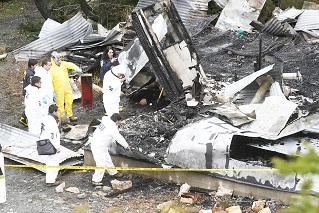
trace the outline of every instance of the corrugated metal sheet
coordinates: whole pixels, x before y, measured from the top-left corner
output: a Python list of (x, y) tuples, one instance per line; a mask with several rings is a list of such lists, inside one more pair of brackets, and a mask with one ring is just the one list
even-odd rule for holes
[(53, 30), (61, 25), (61, 23), (59, 23), (51, 19), (47, 19), (44, 23), (42, 27), (38, 37), (41, 38), (49, 36), (52, 30)]
[(318, 18), (319, 14), (319, 10), (305, 10), (299, 17), (297, 22), (295, 26), (295, 30), (306, 30), (319, 29), (319, 20)]
[[(38, 139), (38, 137), (30, 133), (17, 128), (15, 128), (5, 124), (0, 124), (0, 143), (3, 149), (2, 151), (6, 157), (24, 164), (45, 164), (47, 156), (42, 156), (38, 155), (36, 146), (36, 142)], [(77, 157), (81, 157), (80, 154), (61, 146), (60, 163), (64, 162), (64, 165), (74, 165), (75, 162), (79, 163), (80, 161), (75, 161), (71, 158)], [(38, 169), (42, 171), (44, 169)]]
[(42, 37), (31, 43), (23, 47), (13, 51), (14, 56), (17, 61), (21, 61), (22, 60), (26, 61), (30, 58), (39, 58), (43, 55), (47, 53), (57, 49), (77, 42), (87, 36), (93, 31), (92, 27), (90, 23), (84, 19), (81, 13), (77, 13), (74, 17), (53, 29), (49, 25), (49, 29), (43, 29), (48, 36)]
[[(183, 22), (186, 27), (190, 26), (190, 23), (197, 20), (208, 16), (207, 13), (209, 0), (172, 0)], [(156, 3), (160, 2), (160, 0), (140, 0), (137, 5), (136, 4), (135, 10), (143, 8)]]
[(276, 17), (272, 17), (264, 26), (264, 29), (263, 27), (262, 32), (266, 32), (273, 35), (279, 36), (289, 34), (289, 28), (291, 28), (289, 24), (281, 23)]
[(286, 10), (277, 14), (275, 14), (275, 16), (279, 21), (283, 21), (287, 19), (294, 19), (301, 14), (304, 10), (303, 10), (292, 8), (288, 9), (286, 9)]

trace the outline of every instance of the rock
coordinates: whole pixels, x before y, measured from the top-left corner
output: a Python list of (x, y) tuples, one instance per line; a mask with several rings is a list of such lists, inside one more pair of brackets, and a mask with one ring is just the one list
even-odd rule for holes
[(226, 213), (242, 213), (241, 208), (240, 210), (240, 206), (232, 206), (230, 207), (225, 209), (226, 211)]
[(140, 100), (139, 103), (140, 105), (145, 106), (147, 105), (147, 100), (144, 98)]
[(76, 187), (69, 187), (65, 189), (67, 190), (66, 191), (74, 193), (78, 193), (76, 194), (80, 193), (80, 190)]
[(219, 186), (217, 191), (215, 195), (217, 197), (228, 196), (232, 196), (233, 192), (233, 190), (225, 188), (221, 186)]
[(266, 201), (264, 200), (257, 200), (259, 201), (254, 201), (252, 205), (252, 210), (254, 210), (258, 212), (264, 209), (264, 208)]
[(111, 191), (113, 189), (111, 187), (107, 186), (103, 186), (102, 190), (105, 191)]
[(112, 180), (111, 183), (113, 189), (120, 190), (128, 189), (128, 188), (132, 187), (132, 182), (130, 181), (121, 181), (114, 179), (116, 180)]
[(63, 182), (55, 188), (56, 192), (59, 193), (63, 192), (65, 186), (65, 182)]
[(80, 193), (82, 194), (78, 194), (77, 197), (79, 199), (84, 199), (88, 196), (84, 193)]
[(257, 213), (271, 213), (271, 211), (269, 207), (265, 208), (262, 210)]
[(183, 203), (192, 204), (196, 203), (199, 195), (197, 194), (187, 192), (183, 192), (181, 195), (180, 202)]
[(191, 187), (189, 184), (185, 183), (180, 187), (180, 190), (178, 194), (179, 197), (181, 197), (182, 193), (186, 193), (189, 192), (189, 191)]

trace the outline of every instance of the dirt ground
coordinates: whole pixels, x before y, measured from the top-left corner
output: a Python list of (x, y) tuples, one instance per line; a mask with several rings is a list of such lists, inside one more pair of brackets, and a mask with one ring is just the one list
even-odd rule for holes
[[(76, 187), (80, 190), (80, 194), (75, 194), (68, 192), (56, 193), (54, 188), (47, 188), (44, 183), (44, 174), (34, 169), (16, 168), (6, 168), (7, 202), (0, 205), (1, 212), (69, 212), (87, 210), (87, 212), (101, 212), (105, 210), (119, 207), (118, 212), (156, 212), (157, 205), (164, 202), (177, 199), (177, 195), (180, 185), (126, 174), (125, 179), (131, 179), (134, 185), (143, 185), (142, 189), (137, 187), (129, 192), (117, 195), (107, 189), (97, 189), (91, 186), (92, 171), (66, 171), (60, 179), (66, 182), (66, 187)], [(263, 44), (266, 48), (274, 42), (285, 42), (284, 46), (269, 53), (269, 54), (284, 60), (284, 72), (291, 72), (300, 71), (303, 76), (303, 81), (287, 81), (286, 84), (298, 90), (296, 94), (306, 97), (298, 104), (302, 107), (310, 108), (319, 97), (317, 67), (318, 45), (295, 41), (285, 37), (277, 37), (255, 33), (239, 35), (235, 32), (221, 32), (213, 27), (209, 27), (192, 39), (200, 58), (205, 72), (212, 75), (216, 80), (227, 81), (233, 81), (236, 77), (242, 77), (253, 72), (253, 62), (257, 60), (255, 56), (240, 56), (224, 49), (227, 46), (242, 52), (258, 52), (258, 38), (263, 37)], [(22, 12), (8, 17), (1, 17), (0, 22), (0, 45), (7, 45), (8, 57), (0, 61), (0, 122), (6, 124), (26, 130), (18, 121), (24, 108), (21, 94), (22, 86), (22, 74), (28, 65), (24, 62), (16, 62), (10, 52), (15, 49), (29, 43), (34, 39), (17, 33), (16, 28), (19, 23), (25, 22), (29, 19), (42, 19), (32, 0), (25, 0), (21, 2)], [(147, 112), (154, 113), (149, 106), (142, 107), (132, 103), (123, 102), (124, 108), (123, 116), (129, 119), (135, 115), (139, 115), (144, 125), (140, 127), (146, 135), (150, 135), (154, 132), (164, 132), (164, 141), (161, 146), (145, 146), (150, 141), (139, 139), (128, 135), (128, 141), (135, 141), (135, 147), (143, 148), (146, 154), (153, 152), (160, 154), (154, 158), (158, 164), (163, 160), (166, 144), (168, 144), (176, 129), (193, 121), (198, 109), (184, 109), (175, 114), (170, 114), (169, 111), (164, 111), (165, 117), (176, 121), (173, 127), (166, 120), (165, 125), (160, 125), (155, 128), (150, 128)], [(74, 114), (79, 117), (79, 124), (87, 124), (94, 118), (100, 119), (103, 114), (103, 102), (99, 98), (93, 101), (95, 106), (83, 108), (79, 100), (74, 102)], [(205, 193), (196, 205), (182, 206), (186, 209), (195, 208), (196, 210), (213, 208), (213, 202)], [(5, 163), (15, 163), (7, 159)], [(105, 181), (109, 182), (107, 175)]]

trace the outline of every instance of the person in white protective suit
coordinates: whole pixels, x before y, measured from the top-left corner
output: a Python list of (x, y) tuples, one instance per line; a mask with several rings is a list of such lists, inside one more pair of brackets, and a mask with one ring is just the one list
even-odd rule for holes
[[(59, 166), (60, 158), (60, 133), (58, 127), (58, 116), (57, 118), (58, 111), (58, 107), (54, 104), (53, 104), (49, 106), (48, 110), (48, 114), (42, 118), (41, 123), (41, 127), (40, 140), (45, 139), (49, 139), (52, 144), (56, 149), (57, 150), (56, 154), (51, 155), (47, 155), (47, 159), (46, 164), (48, 166)], [(59, 170), (58, 168), (47, 168), (46, 173), (46, 184), (48, 187), (55, 186), (60, 184), (60, 182), (56, 180)]]
[(120, 64), (120, 65), (114, 67), (104, 75), (102, 93), (103, 91), (103, 102), (106, 114), (111, 115), (115, 113), (119, 113), (119, 109), (121, 90), (121, 86), (125, 80), (126, 80), (124, 75), (126, 72), (126, 68), (125, 66)]
[[(128, 144), (124, 138), (119, 132), (118, 127), (122, 119), (121, 114), (115, 113), (111, 116), (103, 116), (102, 121), (97, 127), (93, 134), (91, 145), (91, 150), (97, 167), (114, 167), (111, 157), (108, 151), (111, 143), (115, 140), (127, 150), (131, 150)], [(92, 185), (99, 186), (103, 185), (102, 181), (105, 171), (101, 169), (96, 169), (93, 175), (92, 180)], [(107, 170), (111, 177), (119, 178), (124, 175), (116, 170)]]
[(82, 71), (83, 70), (73, 63), (64, 61), (62, 61), (60, 55), (55, 51), (54, 50), (51, 54), (51, 58), (52, 68), (51, 66), (50, 73), (52, 78), (52, 82), (55, 94), (56, 94), (56, 104), (58, 108), (58, 118), (60, 118), (62, 112), (66, 111), (68, 116), (69, 117), (71, 121), (76, 121), (77, 117), (73, 115), (72, 107), (73, 101), (73, 96), (71, 86), (69, 80), (68, 70), (74, 70), (81, 75)]
[(34, 134), (39, 137), (40, 129), (40, 119), (47, 114), (46, 108), (45, 105), (47, 101), (41, 89), (41, 83), (42, 85), (41, 78), (38, 76), (33, 76), (31, 80), (31, 84), (28, 85), (25, 89), (26, 92), (25, 97), (25, 113), (27, 117), (28, 121), (28, 130), (29, 132)]
[(51, 67), (51, 62), (49, 59), (45, 59), (41, 61), (41, 66), (37, 66), (35, 69), (35, 76), (37, 76), (41, 77), (42, 85), (41, 84), (41, 89), (47, 100), (47, 104), (45, 104), (46, 110), (47, 112), (49, 107), (49, 106), (54, 103), (54, 98), (55, 100), (56, 96), (54, 92), (52, 82), (52, 78), (49, 71)]

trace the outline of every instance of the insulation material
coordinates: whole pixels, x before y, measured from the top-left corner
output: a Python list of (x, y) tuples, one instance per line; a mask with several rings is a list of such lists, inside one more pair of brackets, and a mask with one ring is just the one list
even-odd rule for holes
[(256, 113), (256, 119), (250, 124), (243, 129), (259, 133), (271, 135), (278, 135), (282, 129), (286, 126), (287, 121), (298, 105), (287, 100), (283, 97), (275, 96), (271, 96), (266, 98), (262, 105)]
[(163, 51), (168, 61), (172, 67), (175, 72), (176, 72), (178, 77), (182, 80), (183, 84), (183, 88), (191, 87), (193, 84), (193, 78), (194, 80), (197, 74), (197, 73), (195, 69), (191, 69), (190, 67), (192, 67), (196, 65), (196, 61), (192, 60), (189, 49), (188, 48), (185, 42), (184, 41), (179, 44), (176, 44), (164, 50)]

